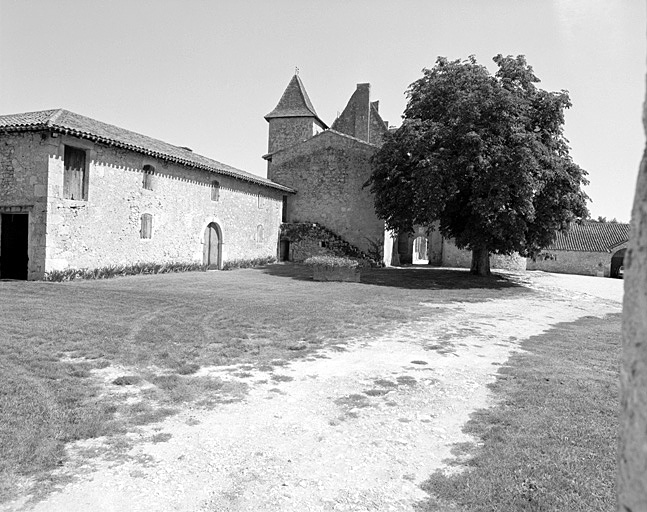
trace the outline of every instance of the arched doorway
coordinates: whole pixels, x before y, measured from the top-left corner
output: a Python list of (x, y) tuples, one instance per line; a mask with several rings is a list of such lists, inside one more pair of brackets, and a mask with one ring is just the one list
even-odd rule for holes
[(620, 267), (623, 267), (624, 256), (627, 248), (620, 250), (613, 254), (611, 260), (610, 277), (615, 278), (620, 277), (619, 273)]
[(221, 269), (221, 249), (222, 239), (220, 227), (215, 223), (210, 223), (205, 230), (204, 234), (203, 257), (203, 264), (207, 266), (210, 269)]
[(413, 247), (413, 263), (415, 264), (428, 263), (427, 244), (427, 238), (423, 236), (419, 236), (414, 240)]

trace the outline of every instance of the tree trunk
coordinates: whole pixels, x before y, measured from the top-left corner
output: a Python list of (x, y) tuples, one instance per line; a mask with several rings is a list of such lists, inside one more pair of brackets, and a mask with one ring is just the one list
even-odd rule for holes
[(490, 267), (489, 252), (486, 246), (481, 246), (473, 249), (472, 254), (472, 260), (471, 264), (470, 273), (474, 275), (485, 276), (490, 276)]

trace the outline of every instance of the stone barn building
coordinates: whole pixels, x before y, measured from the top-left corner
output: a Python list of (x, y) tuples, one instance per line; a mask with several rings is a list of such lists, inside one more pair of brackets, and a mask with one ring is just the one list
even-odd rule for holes
[(581, 223), (573, 223), (568, 231), (562, 233), (558, 232), (554, 243), (539, 253), (534, 260), (528, 258), (527, 265), (527, 270), (541, 270), (549, 272), (612, 277), (620, 277), (620, 269), (623, 265), (624, 256), (629, 240), (629, 224), (613, 222), (582, 221)]
[(189, 148), (176, 146), (64, 110), (59, 109), (21, 114), (0, 116), (0, 278), (42, 279), (47, 272), (69, 268), (96, 268), (111, 265), (156, 262), (200, 262), (219, 269), (226, 260), (276, 256), (284, 198), (293, 193), (293, 189), (193, 153)]

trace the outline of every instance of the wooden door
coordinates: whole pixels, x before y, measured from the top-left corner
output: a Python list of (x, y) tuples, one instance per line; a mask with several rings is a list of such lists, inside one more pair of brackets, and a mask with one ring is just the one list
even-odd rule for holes
[(204, 238), (204, 247), (203, 260), (204, 264), (208, 266), (209, 269), (219, 269), (220, 247), (220, 239), (217, 226), (213, 223), (206, 227)]

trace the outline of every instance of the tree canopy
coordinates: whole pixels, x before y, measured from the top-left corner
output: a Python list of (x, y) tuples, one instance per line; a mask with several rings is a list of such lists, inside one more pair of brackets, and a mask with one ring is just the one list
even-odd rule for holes
[(442, 236), (454, 239), (458, 248), (472, 250), (472, 273), (489, 275), (489, 254), (511, 254), (515, 252), (531, 257), (553, 241), (557, 230), (566, 229), (570, 221), (587, 216), (586, 202), (588, 198), (580, 186), (587, 184), (586, 172), (573, 162), (569, 154), (568, 142), (563, 135), (564, 112), (571, 104), (567, 91), (549, 92), (536, 87), (539, 80), (522, 55), (517, 57), (497, 55), (493, 59), (499, 70), (493, 75), (472, 56), (465, 60), (450, 61), (440, 56), (432, 69), (423, 69), (423, 76), (412, 84), (407, 91), (408, 101), (401, 127), (389, 135), (372, 160), (372, 175), (368, 183), (374, 195), (377, 214), (385, 220), (388, 228), (401, 233), (411, 232), (415, 225), (432, 226), (437, 220)]

